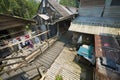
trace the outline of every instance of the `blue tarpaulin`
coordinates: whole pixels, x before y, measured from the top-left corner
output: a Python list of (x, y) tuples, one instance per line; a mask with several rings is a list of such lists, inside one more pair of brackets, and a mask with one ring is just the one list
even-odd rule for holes
[(82, 56), (89, 61), (94, 64), (95, 60), (94, 53), (93, 51), (94, 47), (93, 46), (84, 45), (80, 46), (80, 47), (78, 51), (78, 55)]

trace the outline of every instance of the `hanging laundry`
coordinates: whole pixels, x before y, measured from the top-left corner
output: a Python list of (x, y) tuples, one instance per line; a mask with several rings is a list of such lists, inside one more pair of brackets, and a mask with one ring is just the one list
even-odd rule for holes
[(40, 39), (37, 37), (35, 37), (35, 43), (38, 44), (40, 43)]
[(21, 36), (20, 38), (22, 42), (22, 47), (26, 46), (25, 45), (25, 37), (23, 37)]
[(22, 48), (20, 44), (18, 44), (18, 49), (21, 50), (22, 50)]
[(28, 40), (29, 43), (29, 47), (31, 48), (35, 47), (34, 46), (31, 40)]

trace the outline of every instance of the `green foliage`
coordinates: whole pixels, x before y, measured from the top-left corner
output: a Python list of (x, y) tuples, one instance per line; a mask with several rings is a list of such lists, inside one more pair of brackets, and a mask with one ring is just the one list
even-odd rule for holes
[(63, 80), (62, 76), (58, 75), (57, 75), (55, 80)]
[(65, 6), (77, 7), (76, 6), (76, 0), (60, 0), (60, 4), (61, 4)]
[(6, 14), (10, 15), (17, 16), (25, 18), (29, 18), (28, 19), (33, 17), (36, 13), (39, 5), (39, 3), (38, 3), (34, 0), (1, 0), (0, 3), (0, 13)]
[(0, 80), (4, 80), (1, 78), (0, 76)]

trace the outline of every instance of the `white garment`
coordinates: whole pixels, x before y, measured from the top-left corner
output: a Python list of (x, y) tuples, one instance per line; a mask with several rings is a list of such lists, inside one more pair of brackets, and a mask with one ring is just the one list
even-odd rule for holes
[(82, 36), (80, 34), (80, 38), (79, 36), (77, 43), (82, 43)]
[(13, 43), (17, 43), (19, 41), (17, 39), (13, 39), (12, 41)]
[(22, 48), (20, 44), (18, 44), (18, 49), (21, 50)]
[(20, 38), (22, 42), (23, 40), (22, 45), (25, 46), (25, 37), (20, 37)]

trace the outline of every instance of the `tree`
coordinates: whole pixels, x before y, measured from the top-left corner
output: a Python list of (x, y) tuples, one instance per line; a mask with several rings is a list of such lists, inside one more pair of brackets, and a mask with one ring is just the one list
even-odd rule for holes
[(30, 18), (31, 18), (36, 14), (39, 4), (39, 3), (34, 0), (1, 0), (0, 5), (0, 13), (6, 14), (10, 15), (17, 16), (29, 19)]
[(76, 1), (74, 0), (60, 0), (60, 4), (65, 5), (63, 6), (67, 6), (76, 7)]

